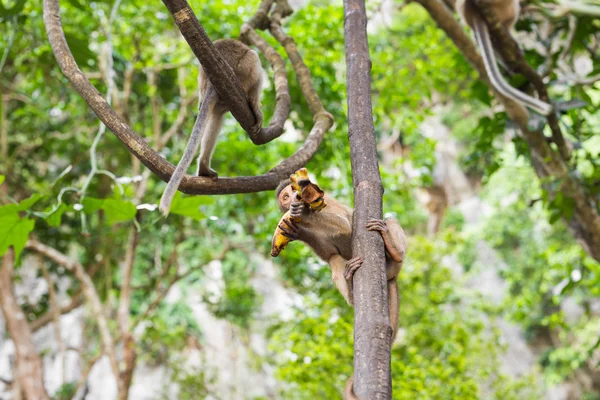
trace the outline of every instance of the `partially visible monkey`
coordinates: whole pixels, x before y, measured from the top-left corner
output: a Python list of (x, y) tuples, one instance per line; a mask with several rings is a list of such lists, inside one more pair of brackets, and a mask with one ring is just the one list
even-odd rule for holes
[[(210, 177), (216, 180), (217, 174), (210, 166), (213, 153), (225, 113), (229, 111), (227, 105), (223, 103), (201, 67), (199, 71), (198, 83), (200, 94), (199, 112), (188, 143), (184, 153), (163, 194), (160, 203), (160, 210), (164, 215), (168, 215), (172, 200), (200, 145), (201, 148), (198, 163), (197, 175)], [(219, 39), (214, 42), (215, 47), (230, 66), (238, 78), (241, 86), (248, 99), (250, 107), (257, 119), (257, 123), (262, 123), (262, 113), (260, 107), (260, 94), (262, 86), (262, 71), (259, 56), (242, 42), (232, 39)]]
[[(276, 194), (279, 207), (282, 212), (289, 210), (292, 216), (302, 220), (300, 224), (296, 223), (293, 218), (286, 220), (279, 226), (290, 239), (302, 241), (310, 246), (317, 256), (328, 263), (332, 271), (332, 278), (337, 288), (349, 304), (353, 305), (353, 288), (352, 283), (353, 275), (362, 264), (362, 260), (358, 257), (352, 257), (352, 209), (340, 203), (326, 194), (325, 198), (327, 206), (319, 212), (315, 212), (298, 200), (289, 180), (284, 180), (278, 186)], [(374, 219), (367, 222), (366, 229), (380, 232), (384, 242), (386, 253), (386, 265), (389, 317), (393, 332), (391, 342), (393, 343), (397, 333), (399, 316), (399, 298), (397, 278), (402, 266), (407, 244), (406, 235), (397, 221), (393, 218), (387, 218), (386, 221)], [(344, 400), (358, 400), (353, 390), (353, 377), (348, 380), (344, 392)]]
[[(488, 28), (477, 7), (474, 5), (473, 0), (457, 0), (456, 4), (456, 8), (464, 23), (470, 26), (474, 33), (476, 41), (481, 53), (488, 76), (492, 85), (499, 93), (532, 109), (541, 114), (546, 116), (552, 113), (553, 109), (552, 105), (528, 95), (514, 88), (508, 83), (504, 79), (498, 68)], [(501, 24), (510, 31), (513, 28), (518, 18), (520, 10), (519, 0), (488, 0), (491, 8)]]

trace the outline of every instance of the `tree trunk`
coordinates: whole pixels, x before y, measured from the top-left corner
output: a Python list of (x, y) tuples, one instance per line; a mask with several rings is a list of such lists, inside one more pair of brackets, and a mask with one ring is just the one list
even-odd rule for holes
[(354, 342), (354, 392), (360, 399), (391, 399), (390, 355), (392, 330), (389, 319), (384, 247), (380, 233), (366, 231), (366, 224), (369, 219), (382, 219), (382, 198), (383, 190), (379, 170), (372, 114), (370, 76), (371, 61), (369, 55), (366, 28), (367, 23), (364, 0), (344, 0), (345, 20), (345, 45), (347, 69), (347, 87), (349, 126), (349, 134), (355, 203), (353, 225), (353, 256), (362, 257), (363, 265), (354, 275), (354, 297), (355, 319)]
[(0, 304), (7, 326), (8, 331), (14, 343), (16, 351), (16, 375), (14, 378), (19, 381), (19, 385), (28, 400), (44, 400), (49, 398), (44, 386), (43, 371), (42, 360), (35, 347), (32, 334), (26, 318), (14, 295), (12, 284), (12, 278), (14, 263), (14, 252), (10, 249), (3, 257), (0, 272)]

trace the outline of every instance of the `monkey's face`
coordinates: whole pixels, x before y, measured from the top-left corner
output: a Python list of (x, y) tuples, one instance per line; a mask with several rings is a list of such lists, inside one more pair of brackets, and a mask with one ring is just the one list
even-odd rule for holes
[(278, 199), (278, 204), (281, 211), (284, 212), (288, 211), (295, 194), (295, 193), (291, 185), (291, 184), (287, 186), (280, 192)]

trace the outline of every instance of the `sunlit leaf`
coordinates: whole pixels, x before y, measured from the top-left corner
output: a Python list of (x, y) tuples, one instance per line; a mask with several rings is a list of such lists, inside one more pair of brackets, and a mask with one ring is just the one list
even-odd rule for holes
[(0, 256), (6, 253), (10, 246), (14, 247), (16, 261), (18, 260), (23, 249), (28, 239), (30, 233), (33, 229), (35, 224), (34, 220), (27, 218), (20, 218), (19, 213), (18, 206), (12, 204), (4, 206), (0, 206)]
[(113, 224), (130, 220), (134, 218), (136, 214), (136, 207), (132, 202), (124, 200), (106, 199), (102, 207), (106, 214), (107, 218), (109, 224)]

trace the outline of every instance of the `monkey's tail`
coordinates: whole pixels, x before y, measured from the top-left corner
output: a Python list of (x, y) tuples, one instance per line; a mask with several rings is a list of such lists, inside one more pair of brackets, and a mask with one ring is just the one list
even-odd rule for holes
[(553, 106), (536, 98), (530, 96), (516, 89), (506, 82), (502, 76), (497, 66), (487, 25), (479, 18), (474, 18), (474, 31), (477, 44), (481, 51), (485, 66), (489, 76), (490, 81), (496, 90), (502, 95), (527, 106), (528, 107), (545, 116), (550, 115), (553, 111)]
[(196, 121), (184, 153), (168, 183), (164, 191), (160, 201), (159, 210), (164, 216), (168, 215), (173, 198), (195, 155), (198, 151), (207, 123), (208, 116), (210, 115), (210, 108), (215, 105), (217, 98), (216, 90), (207, 90), (206, 94), (203, 98), (201, 103)]

